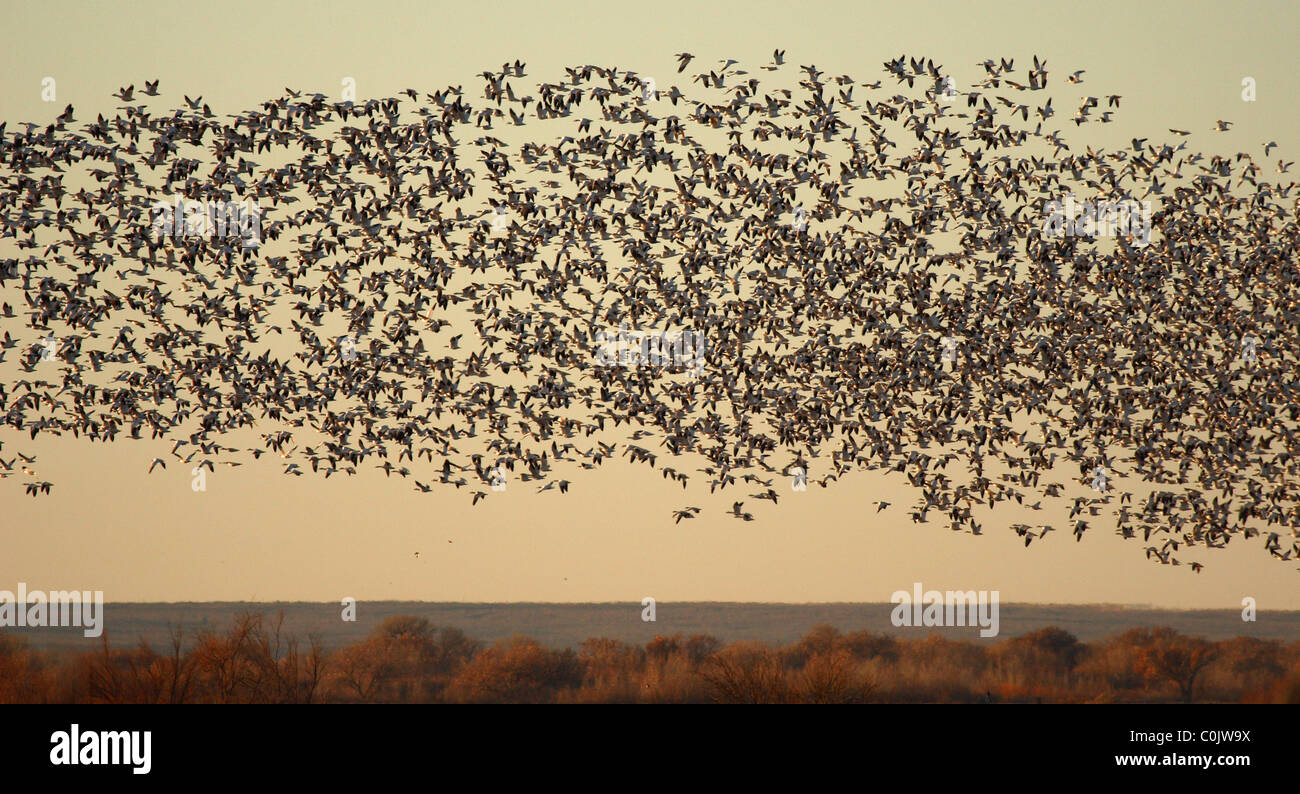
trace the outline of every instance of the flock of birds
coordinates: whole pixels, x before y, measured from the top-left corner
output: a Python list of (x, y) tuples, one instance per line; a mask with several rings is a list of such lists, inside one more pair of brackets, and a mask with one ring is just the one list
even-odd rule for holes
[[(424, 491), (465, 487), (476, 503), (514, 480), (566, 492), (581, 472), (624, 457), (682, 485), (741, 492), (728, 516), (753, 521), (743, 499), (777, 501), (790, 472), (824, 488), (852, 470), (881, 470), (912, 487), (911, 519), (980, 534), (987, 510), (1010, 501), (1034, 511), (1058, 504), (1061, 524), (1078, 539), (1102, 513), (1160, 563), (1178, 564), (1177, 551), (1257, 536), (1276, 558), (1300, 557), (1296, 472), (1297, 185), (1268, 179), (1269, 151), (1220, 156), (1147, 137), (1110, 152), (1065, 140), (1086, 123), (1109, 123), (1122, 97), (1083, 97), (1074, 114), (1058, 116), (1052, 103), (1084, 83), (1082, 70), (1053, 84), (1045, 60), (1018, 74), (1011, 59), (988, 60), (963, 90), (931, 60), (896, 57), (874, 83), (786, 64), (780, 50), (760, 69), (789, 84), (769, 88), (731, 59), (666, 89), (633, 71), (582, 65), (553, 82), (527, 84), (520, 61), (483, 73), (481, 89), (459, 86), (355, 103), (292, 91), (239, 114), (220, 116), (199, 98), (162, 112), (126, 86), (116, 113), (79, 119), (70, 105), (53, 123), (0, 132), (0, 295), (2, 307), (0, 478), (25, 476), (27, 494), (51, 492), (17, 444), (42, 434), (167, 440), (172, 452), (149, 463), (152, 472), (177, 459), (196, 471), (275, 454), (287, 474), (351, 475), (372, 467)], [(1043, 206), (1065, 195), (1158, 202), (1151, 238), (1043, 234)], [(702, 372), (676, 365), (598, 366), (592, 337), (619, 326), (692, 330), (708, 341)], [(254, 200), (262, 209), (260, 245), (225, 236), (156, 234), (154, 209), (181, 196), (190, 202)], [(1027, 545), (1054, 529), (1046, 523), (1011, 525)], [(671, 513), (677, 524), (701, 513), (689, 506)], [(141, 94), (161, 97), (156, 79)]]

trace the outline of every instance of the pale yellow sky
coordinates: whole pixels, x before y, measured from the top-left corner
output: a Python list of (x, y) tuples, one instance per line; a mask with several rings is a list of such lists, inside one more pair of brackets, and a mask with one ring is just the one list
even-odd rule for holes
[[(1004, 602), (1137, 603), (1190, 608), (1237, 608), (1248, 595), (1263, 609), (1300, 609), (1300, 573), (1238, 538), (1224, 551), (1183, 555), (1208, 563), (1202, 574), (1146, 563), (1138, 541), (1121, 541), (1104, 522), (1077, 544), (1064, 530), (1026, 550), (1007, 525), (1030, 517), (1003, 508), (986, 519), (983, 537), (951, 533), (942, 521), (912, 525), (906, 481), (874, 473), (849, 474), (832, 488), (785, 495), (778, 507), (745, 498), (757, 521), (744, 523), (724, 515), (736, 494), (684, 493), (647, 468), (614, 463), (584, 476), (566, 496), (518, 486), (471, 509), (467, 490), (424, 494), (367, 466), (357, 478), (284, 477), (270, 460), (208, 475), (206, 493), (193, 493), (187, 466), (147, 476), (148, 462), (171, 445), (124, 441), (105, 447), (63, 437), (21, 446), (39, 453), (41, 476), (56, 483), (53, 495), (32, 500), (16, 481), (0, 482), (0, 523), (4, 530), (0, 588), (103, 589), (108, 600), (253, 600), (640, 601), (880, 601), (920, 580), (927, 588), (999, 590)], [(1230, 154), (1277, 140), (1276, 156), (1296, 160), (1300, 14), (1292, 4), (1112, 3), (1069, 4), (673, 2), (639, 3), (414, 3), (7, 4), (0, 40), (9, 56), (0, 84), (4, 120), (48, 122), (71, 102), (82, 120), (115, 110), (118, 87), (159, 77), (165, 100), (201, 95), (218, 114), (238, 112), (290, 88), (337, 96), (342, 78), (355, 77), (359, 99), (461, 84), (476, 98), (480, 72), (517, 58), (528, 63), (527, 84), (561, 78), (564, 66), (590, 62), (655, 76), (661, 89), (678, 77), (673, 54), (686, 49), (707, 66), (729, 57), (756, 71), (779, 46), (791, 65), (810, 64), (863, 81), (881, 78), (881, 63), (902, 54), (930, 57), (971, 80), (986, 57), (1015, 57), (1021, 70), (1034, 54), (1048, 58), (1054, 81), (1084, 68), (1089, 93), (1124, 95), (1116, 123), (1066, 132), (1070, 144), (1114, 147), (1171, 128), (1194, 130), (1190, 146)], [(698, 518), (674, 525), (669, 513), (689, 503), (705, 509)], [(41, 102), (41, 80), (57, 80), (57, 103)], [(1242, 102), (1241, 79), (1257, 80), (1258, 101)], [(1236, 122), (1230, 133), (1210, 135), (1215, 118)], [(876, 515), (870, 503), (882, 497), (896, 505)], [(2, 440), (25, 438), (0, 429)]]

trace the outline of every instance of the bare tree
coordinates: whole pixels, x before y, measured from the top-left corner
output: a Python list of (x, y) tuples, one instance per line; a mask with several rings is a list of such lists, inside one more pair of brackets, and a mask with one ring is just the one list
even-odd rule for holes
[(766, 703), (787, 703), (793, 700), (794, 693), (785, 669), (774, 653), (766, 648), (743, 645), (733, 645), (711, 657), (699, 673), (712, 688), (714, 702), (755, 704)]

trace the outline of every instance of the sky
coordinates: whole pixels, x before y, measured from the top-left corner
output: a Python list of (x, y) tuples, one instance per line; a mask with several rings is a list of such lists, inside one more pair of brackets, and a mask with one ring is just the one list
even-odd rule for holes
[[(614, 462), (586, 475), (565, 495), (519, 486), (471, 508), (467, 490), (425, 494), (368, 466), (355, 478), (285, 477), (270, 459), (207, 475), (206, 491), (194, 492), (187, 466), (147, 475), (148, 464), (171, 444), (147, 441), (89, 445), (71, 438), (43, 438), (23, 448), (38, 451), (42, 478), (57, 483), (53, 494), (33, 500), (15, 480), (0, 483), (0, 589), (101, 589), (108, 601), (297, 600), (557, 601), (641, 601), (881, 602), (918, 581), (928, 589), (997, 589), (1003, 602), (1147, 604), (1173, 608), (1240, 608), (1243, 597), (1255, 598), (1260, 609), (1300, 609), (1296, 564), (1272, 561), (1257, 541), (1183, 557), (1208, 564), (1202, 573), (1147, 562), (1140, 545), (1098, 528), (1077, 542), (1064, 530), (1026, 549), (1008, 526), (1029, 516), (1004, 508), (986, 516), (984, 535), (953, 534), (942, 522), (912, 524), (906, 482), (873, 472), (847, 475), (834, 487), (786, 495), (778, 507), (746, 500), (757, 521), (741, 523), (725, 515), (735, 495), (688, 494), (650, 469)], [(1123, 96), (1115, 124), (1093, 124), (1070, 138), (1072, 145), (1125, 146), (1130, 138), (1191, 129), (1193, 147), (1230, 154), (1277, 140), (1276, 158), (1297, 159), (1300, 9), (1289, 3), (1107, 2), (1086, 3), (887, 3), (660, 2), (643, 4), (504, 2), (257, 3), (234, 1), (209, 4), (75, 3), (8, 4), (0, 39), (9, 57), (0, 78), (0, 119), (48, 123), (71, 102), (82, 120), (115, 110), (118, 87), (160, 77), (164, 100), (201, 96), (219, 114), (239, 112), (291, 88), (338, 97), (344, 78), (355, 79), (358, 99), (479, 82), (478, 73), (516, 59), (527, 62), (529, 80), (559, 80), (566, 65), (593, 63), (655, 76), (660, 89), (678, 78), (674, 53), (689, 51), (705, 66), (731, 58), (755, 70), (781, 47), (789, 64), (809, 64), (862, 81), (880, 79), (882, 62), (903, 55), (934, 58), (963, 79), (975, 79), (985, 58), (1015, 58), (1021, 72), (1035, 54), (1049, 61), (1054, 83), (1082, 68), (1089, 94)], [(673, 524), (670, 513), (688, 503), (705, 509), (696, 519)], [(54, 77), (58, 99), (42, 101), (42, 80)], [(1242, 79), (1255, 80), (1256, 101), (1242, 100)], [(1235, 122), (1230, 133), (1210, 133), (1217, 118)], [(879, 499), (895, 505), (877, 513)]]

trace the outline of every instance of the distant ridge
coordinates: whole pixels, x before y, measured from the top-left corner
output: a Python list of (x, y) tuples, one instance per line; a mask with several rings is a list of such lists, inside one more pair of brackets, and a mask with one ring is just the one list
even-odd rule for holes
[[(934, 631), (948, 638), (981, 641), (976, 628), (898, 628), (889, 622), (893, 603), (842, 603), (657, 602), (657, 622), (642, 622), (640, 602), (600, 603), (468, 603), (403, 601), (358, 601), (355, 622), (341, 621), (341, 604), (312, 602), (221, 602), (105, 603), (104, 633), (115, 648), (137, 644), (142, 638), (157, 647), (169, 638), (169, 626), (181, 624), (188, 638), (203, 629), (224, 629), (238, 613), (248, 610), (273, 616), (284, 612), (284, 630), (303, 639), (314, 633), (328, 649), (361, 640), (385, 618), (395, 615), (417, 615), (440, 627), (453, 627), (487, 643), (521, 633), (552, 647), (575, 647), (589, 637), (604, 636), (642, 645), (657, 635), (711, 634), (724, 641), (751, 640), (780, 644), (796, 640), (817, 624), (829, 624), (844, 632), (863, 630), (902, 636), (923, 636)], [(1287, 641), (1300, 641), (1300, 611), (1259, 611), (1255, 622), (1242, 622), (1240, 610), (1172, 610), (1133, 605), (1004, 604), (1000, 604), (1000, 640), (1052, 625), (1089, 642), (1137, 627), (1167, 626), (1184, 633), (1218, 641), (1240, 635)], [(25, 637), (32, 647), (50, 649), (93, 649), (102, 641), (84, 637), (78, 628), (4, 629), (5, 634)]]

